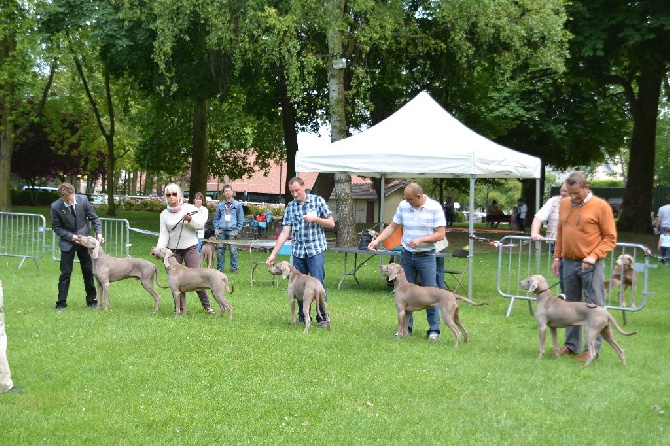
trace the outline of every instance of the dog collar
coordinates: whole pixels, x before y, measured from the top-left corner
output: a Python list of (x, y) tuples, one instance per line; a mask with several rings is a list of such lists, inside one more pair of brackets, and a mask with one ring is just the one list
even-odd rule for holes
[(550, 288), (545, 288), (545, 289), (538, 291), (537, 290), (533, 292), (537, 295), (546, 291), (549, 291)]

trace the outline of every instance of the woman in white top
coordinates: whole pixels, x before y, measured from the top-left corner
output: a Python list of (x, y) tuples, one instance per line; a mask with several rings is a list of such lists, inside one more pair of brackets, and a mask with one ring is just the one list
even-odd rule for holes
[[(205, 224), (208, 220), (208, 209), (204, 204), (204, 196), (200, 191), (194, 194), (193, 203), (198, 211), (198, 214), (202, 214), (205, 222)], [(198, 239), (198, 251), (201, 251), (203, 241), (205, 237), (205, 228), (195, 231)]]
[[(160, 214), (160, 234), (157, 244), (157, 248), (167, 248), (172, 251), (177, 262), (191, 268), (201, 268), (201, 261), (197, 246), (198, 242), (196, 231), (203, 230), (207, 219), (207, 215), (194, 206), (183, 202), (183, 194), (179, 185), (172, 183), (166, 186), (164, 192), (166, 207)], [(214, 314), (206, 290), (196, 291), (206, 313)]]

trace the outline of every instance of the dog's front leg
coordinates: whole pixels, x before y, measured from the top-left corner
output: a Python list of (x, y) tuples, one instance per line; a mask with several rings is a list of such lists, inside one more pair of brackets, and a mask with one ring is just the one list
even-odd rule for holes
[(545, 352), (546, 330), (546, 325), (540, 324), (538, 324), (539, 340), (539, 358), (540, 360), (543, 356)]
[(551, 328), (550, 328), (552, 339), (552, 343), (555, 355), (558, 356), (559, 346), (558, 348), (558, 343), (557, 328), (553, 327)]
[(291, 320), (291, 325), (296, 325), (295, 308), (295, 299), (292, 295), (290, 298), (290, 302)]
[(180, 295), (179, 291), (173, 291), (173, 298), (175, 310), (175, 317), (179, 317), (181, 313), (180, 296)]
[(187, 312), (186, 294), (185, 292), (181, 292), (180, 295), (180, 299), (182, 310), (182, 315), (186, 316)]

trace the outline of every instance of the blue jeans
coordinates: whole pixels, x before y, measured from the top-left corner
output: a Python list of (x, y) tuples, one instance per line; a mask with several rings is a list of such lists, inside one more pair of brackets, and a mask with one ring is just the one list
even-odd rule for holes
[[(582, 302), (582, 295), (586, 303), (593, 304), (602, 307), (604, 306), (604, 261), (600, 260), (591, 268), (585, 272), (581, 271), (582, 264), (581, 260), (572, 260), (564, 259), (563, 264), (564, 268), (562, 273), (565, 290), (566, 301), (571, 302)], [(566, 338), (565, 345), (571, 350), (576, 353), (580, 352), (582, 341), (582, 326), (571, 326), (566, 328)], [(599, 334), (595, 342), (596, 354), (599, 354), (602, 338)]]
[[(322, 252), (312, 257), (300, 258), (301, 257), (292, 256), (292, 262), (294, 267), (303, 274), (308, 274), (315, 278), (325, 286), (325, 253)], [(319, 313), (315, 316), (318, 322), (326, 320), (326, 314), (324, 308), (319, 307)], [(302, 300), (298, 300), (299, 316), (299, 321), (304, 321), (305, 317), (302, 306), (303, 304)], [(309, 316), (311, 319), (311, 314)]]
[(437, 257), (436, 255), (436, 286), (439, 288), (444, 289), (445, 287), (444, 272), (445, 258), (443, 257)]
[[(228, 248), (230, 251), (230, 272), (237, 271), (238, 267), (238, 249), (236, 245), (230, 244), (226, 244), (222, 243), (217, 245), (217, 270), (224, 272), (225, 266), (225, 252)], [(217, 237), (217, 240), (234, 240), (233, 233), (235, 231), (229, 230), (231, 231), (225, 230), (227, 231), (221, 231)]]
[[(434, 250), (427, 253), (415, 254), (403, 249), (401, 257), (401, 265), (405, 272), (407, 280), (411, 283), (415, 283), (418, 276), (421, 281), (421, 286), (428, 287), (436, 287), (436, 258)], [(428, 333), (440, 333), (440, 316), (439, 309), (435, 307), (430, 307), (426, 309), (427, 320), (429, 325)], [(413, 325), (413, 315), (410, 315), (409, 326), (410, 332)]]

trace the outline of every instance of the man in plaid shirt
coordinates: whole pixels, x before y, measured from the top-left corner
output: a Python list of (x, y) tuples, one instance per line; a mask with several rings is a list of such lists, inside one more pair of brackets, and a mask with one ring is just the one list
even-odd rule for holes
[[(303, 180), (299, 177), (294, 177), (289, 180), (289, 189), (294, 199), (286, 207), (283, 222), (283, 228), (277, 239), (275, 246), (265, 263), (269, 265), (274, 263), (276, 255), (286, 241), (292, 236), (292, 265), (303, 274), (308, 274), (317, 279), (325, 286), (325, 253), (327, 246), (324, 228), (334, 228), (335, 224), (332, 214), (325, 200), (320, 196), (306, 193)], [(320, 327), (326, 327), (326, 322), (324, 308), (319, 308), (320, 312), (316, 317)], [(298, 301), (299, 321), (304, 322), (305, 318), (302, 308), (302, 301)]]

